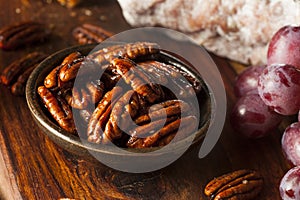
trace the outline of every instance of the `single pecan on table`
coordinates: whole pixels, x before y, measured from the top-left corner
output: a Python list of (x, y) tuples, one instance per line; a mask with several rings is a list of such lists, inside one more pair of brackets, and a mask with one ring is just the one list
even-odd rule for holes
[(0, 29), (0, 48), (6, 50), (12, 50), (32, 43), (44, 41), (50, 34), (50, 32), (44, 24), (37, 22), (30, 21), (26, 22), (23, 22), (11, 25), (9, 25)]
[(110, 32), (102, 28), (102, 27), (86, 23), (87, 24), (84, 24), (75, 28), (72, 33), (74, 38), (78, 41), (79, 44), (84, 44), (99, 43), (112, 36), (114, 34)]
[(11, 86), (11, 92), (15, 95), (24, 95), (25, 93), (25, 88), (27, 80), (31, 73), (35, 68), (46, 56), (46, 54), (39, 52), (33, 52), (29, 54), (28, 54), (21, 58), (13, 62), (5, 68), (3, 70), (0, 75), (0, 81), (3, 85), (10, 86)]
[[(86, 137), (89, 142), (99, 144), (106, 144), (112, 142), (122, 147), (137, 148), (143, 148), (167, 145), (176, 136), (177, 140), (181, 140), (197, 130), (199, 123), (190, 102), (183, 100), (201, 92), (201, 83), (196, 78), (174, 66), (152, 59), (160, 52), (158, 44), (145, 42), (132, 43), (116, 45), (103, 48), (87, 56), (83, 56), (78, 52), (72, 53), (65, 58), (60, 65), (56, 66), (45, 78), (44, 85), (39, 87), (38, 91), (43, 103), (56, 122), (65, 130), (74, 132), (74, 122), (69, 113), (78, 112), (86, 127)], [(162, 86), (173, 85), (176, 95)], [(92, 75), (103, 70), (102, 76), (95, 79)], [(80, 81), (80, 88), (74, 81)], [(182, 100), (175, 99), (178, 95)]]
[(221, 176), (214, 179), (207, 184), (203, 192), (214, 200), (221, 200), (225, 199), (232, 200), (248, 200), (255, 199), (259, 194), (262, 189), (263, 185), (263, 179), (259, 173), (254, 170), (242, 169), (244, 170), (238, 170)]

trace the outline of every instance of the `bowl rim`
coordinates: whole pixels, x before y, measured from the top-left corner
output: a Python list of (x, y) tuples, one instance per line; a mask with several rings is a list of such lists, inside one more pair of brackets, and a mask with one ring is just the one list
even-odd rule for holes
[[(154, 152), (162, 147), (154, 147), (141, 149), (129, 148), (119, 148), (127, 151), (116, 152), (111, 150), (110, 146), (101, 145), (90, 143), (87, 142), (83, 143), (81, 138), (68, 132), (64, 130), (56, 124), (51, 120), (49, 118), (38, 103), (38, 99), (37, 88), (40, 85), (36, 82), (40, 77), (45, 68), (50, 71), (56, 66), (54, 66), (51, 68), (47, 68), (49, 62), (55, 62), (59, 63), (69, 54), (76, 51), (82, 51), (86, 50), (90, 51), (94, 49), (97, 44), (88, 44), (84, 45), (78, 45), (69, 47), (58, 51), (52, 54), (43, 60), (33, 71), (28, 79), (26, 86), (25, 92), (26, 96), (26, 100), (31, 113), (37, 123), (42, 126), (42, 128), (48, 131), (42, 130), (42, 132), (49, 136), (53, 141), (53, 142), (57, 143), (56, 139), (59, 139), (60, 146), (64, 149), (67, 147), (62, 146), (61, 142), (65, 144), (74, 147), (78, 147), (82, 150), (92, 151), (98, 153), (103, 153), (111, 155), (126, 156), (131, 155), (132, 152), (136, 153), (140, 153), (149, 152), (149, 151)], [(209, 111), (208, 119), (203, 124), (195, 133), (179, 141), (166, 145), (168, 147), (168, 151), (178, 150), (178, 147), (184, 147), (184, 144), (192, 139), (192, 142), (190, 146), (194, 145), (200, 141), (204, 138), (206, 134), (212, 118), (212, 104), (213, 98), (210, 94), (209, 90), (206, 88), (206, 91), (209, 101), (208, 109)], [(120, 44), (120, 42), (114, 42), (110, 41), (112, 42), (108, 42), (109, 45), (116, 44)], [(193, 71), (187, 63), (183, 63), (192, 71)], [(179, 59), (165, 52), (169, 56), (175, 58), (180, 61)], [(206, 87), (207, 87), (207, 83), (202, 79), (201, 79)], [(201, 77), (198, 73), (197, 75)], [(100, 145), (102, 148), (99, 148)], [(42, 80), (44, 80), (44, 76)]]

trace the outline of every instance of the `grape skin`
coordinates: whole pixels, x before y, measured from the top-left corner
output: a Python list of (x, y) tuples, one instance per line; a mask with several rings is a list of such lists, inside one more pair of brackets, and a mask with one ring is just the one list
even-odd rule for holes
[(291, 115), (295, 114), (299, 111), (300, 107), (300, 72), (294, 67), (290, 65), (282, 65), (275, 64), (269, 66), (262, 71), (264, 72), (260, 75), (258, 83), (258, 91), (260, 96), (266, 105), (270, 106), (275, 111), (280, 114), (285, 115)]
[(296, 166), (300, 165), (300, 123), (298, 122), (296, 122), (287, 127), (282, 137), (281, 143), (282, 145), (283, 152), (284, 152), (286, 157), (292, 164)]
[(268, 48), (267, 59), (267, 63), (268, 65), (275, 64), (287, 64), (292, 65), (300, 69), (300, 58), (299, 54), (300, 50), (300, 26), (295, 26), (287, 25), (278, 30), (274, 35), (271, 40)]
[(289, 170), (284, 176), (281, 180), (279, 188), (280, 194), (282, 199), (285, 200), (299, 200), (300, 198), (300, 167), (298, 166)]
[(258, 93), (257, 89), (258, 83), (258, 79), (263, 70), (264, 70), (265, 66), (249, 66), (249, 67), (238, 75), (235, 82), (234, 88), (234, 92), (237, 98), (245, 95), (248, 93)]
[(249, 138), (258, 138), (263, 137), (267, 135), (277, 128), (278, 124), (282, 121), (282, 116), (276, 113), (270, 109), (265, 105), (261, 99), (258, 94), (247, 94), (239, 99), (236, 103), (232, 111), (230, 118), (232, 126), (237, 132)]

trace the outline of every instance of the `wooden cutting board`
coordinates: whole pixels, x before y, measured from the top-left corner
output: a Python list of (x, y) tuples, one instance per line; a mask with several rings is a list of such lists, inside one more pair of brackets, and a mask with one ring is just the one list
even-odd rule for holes
[[(246, 168), (259, 170), (263, 176), (265, 181), (264, 189), (258, 199), (280, 199), (278, 187), (281, 178), (289, 167), (283, 156), (280, 145), (281, 131), (276, 131), (266, 138), (255, 140), (249, 140), (238, 137), (232, 130), (228, 119), (228, 115), (235, 101), (232, 87), (237, 73), (245, 67), (238, 65), (234, 65), (226, 59), (212, 55), (222, 75), (226, 88), (228, 103), (227, 119), (221, 137), (212, 152), (202, 160), (197, 157), (198, 148), (191, 149), (178, 160), (166, 168), (155, 172), (143, 174), (132, 174), (120, 172), (109, 168), (100, 163), (96, 164), (87, 163), (83, 158), (77, 158), (65, 151), (49, 140), (37, 126), (31, 116), (24, 97), (16, 97), (10, 94), (9, 88), (0, 85), (0, 188), (3, 199), (57, 199), (62, 198), (85, 199), (189, 199), (209, 199), (203, 195), (203, 189), (206, 183), (214, 177), (237, 169)], [(30, 0), (0, 0), (0, 27), (16, 22), (27, 20), (40, 20), (50, 25), (53, 29), (53, 34), (48, 42), (28, 48), (5, 52), (0, 50), (0, 70), (14, 60), (34, 50), (38, 50), (50, 53), (76, 44), (71, 35), (72, 29), (79, 24), (86, 22), (100, 25), (110, 31), (117, 33), (131, 28), (123, 19), (120, 8), (115, 0), (86, 1), (79, 7), (70, 10), (61, 6), (55, 2)]]

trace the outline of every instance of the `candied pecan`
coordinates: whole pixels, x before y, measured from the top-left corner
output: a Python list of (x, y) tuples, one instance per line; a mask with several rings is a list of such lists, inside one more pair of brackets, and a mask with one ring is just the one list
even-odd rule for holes
[(25, 94), (25, 89), (26, 83), (30, 75), (35, 68), (36, 68), (37, 64), (35, 65), (34, 65), (25, 70), (25, 72), (20, 75), (15, 83), (12, 85), (11, 90), (12, 94), (16, 95), (20, 95), (20, 96)]
[(38, 89), (38, 93), (40, 96), (45, 106), (48, 110), (49, 112), (56, 121), (60, 126), (60, 127), (69, 132), (74, 134), (76, 131), (75, 125), (73, 119), (72, 111), (68, 104), (65, 102), (63, 98), (58, 95), (55, 96), (53, 93), (44, 86), (39, 86)]
[[(201, 86), (198, 80), (194, 79), (192, 79), (191, 75), (190, 75), (174, 66), (156, 61), (147, 61), (139, 63), (138, 64), (139, 66), (155, 79), (157, 80), (157, 83), (161, 83), (163, 85), (177, 96), (183, 98), (187, 98), (196, 94), (200, 92), (201, 88)], [(194, 81), (190, 83), (191, 79), (192, 80)]]
[[(66, 82), (70, 80), (75, 78), (77, 74), (78, 70), (81, 66), (83, 64), (84, 58), (79, 52), (74, 52), (76, 53), (73, 53), (65, 59), (68, 59), (68, 62), (62, 66), (59, 70), (59, 77), (61, 81)], [(72, 54), (76, 54), (77, 55), (73, 57)]]
[(110, 116), (111, 110), (111, 104), (114, 102), (110, 102), (114, 96), (116, 100), (121, 93), (123, 88), (118, 87), (114, 87), (111, 91), (107, 92), (102, 99), (98, 104), (91, 117), (90, 118), (88, 125), (87, 131), (88, 141), (91, 142), (96, 143), (100, 143), (102, 139), (102, 133), (108, 120)]
[(211, 199), (216, 200), (226, 199), (231, 200), (246, 200), (255, 199), (258, 195), (262, 188), (263, 184), (263, 180), (259, 173), (253, 170), (243, 169), (244, 170), (239, 170), (223, 175), (219, 177), (215, 178), (206, 185), (204, 192), (206, 195), (211, 197)]
[(89, 55), (88, 57), (92, 59), (101, 64), (102, 63), (107, 63), (111, 62), (114, 58), (122, 57), (130, 59), (136, 59), (140, 57), (144, 57), (153, 54), (159, 53), (160, 49), (160, 48), (156, 43), (142, 42), (137, 42), (135, 43), (130, 43), (122, 45), (116, 45), (107, 47), (99, 50)]
[[(59, 72), (59, 76), (61, 81), (66, 82), (75, 78), (78, 74), (79, 69), (81, 68), (80, 75), (84, 75), (88, 73), (98, 72), (101, 70), (109, 71), (110, 69), (114, 70), (109, 76), (109, 77), (118, 79), (120, 76), (116, 74), (116, 72), (113, 67), (110, 67), (106, 70), (107, 65), (102, 66), (103, 64), (107, 64), (114, 59), (118, 57), (126, 57), (132, 59), (136, 58), (140, 56), (145, 56), (151, 54), (157, 53), (159, 51), (159, 47), (154, 43), (142, 43), (138, 42), (136, 43), (132, 43), (128, 44), (111, 46), (106, 48), (101, 49), (91, 54), (84, 58), (74, 59), (74, 62), (64, 66), (65, 67), (60, 67)], [(104, 76), (109, 74), (103, 73)], [(110, 76), (113, 74), (115, 76)], [(55, 73), (55, 68), (54, 71)]]
[(84, 44), (99, 43), (113, 35), (112, 33), (98, 26), (86, 23), (80, 26), (76, 27), (73, 31), (73, 37), (77, 40), (79, 44)]
[[(151, 123), (152, 125), (152, 130), (149, 131), (149, 125), (147, 125), (141, 126), (141, 130), (143, 127), (148, 130), (144, 131), (142, 130), (139, 132), (144, 133), (152, 133), (152, 135), (144, 137), (143, 135), (138, 135), (131, 137), (127, 143), (127, 146), (133, 148), (145, 148), (150, 147), (159, 146), (161, 141), (161, 139), (163, 143), (170, 142), (178, 133), (178, 137), (176, 141), (178, 141), (186, 137), (196, 130), (197, 126), (198, 126), (196, 117), (194, 116), (189, 116), (183, 117), (180, 119), (176, 119), (174, 116), (167, 119), (168, 120), (162, 119), (160, 119)], [(157, 127), (161, 127), (159, 130), (157, 130)], [(161, 126), (165, 123), (167, 123), (163, 126), (164, 127)], [(168, 136), (169, 136), (171, 137), (169, 139)], [(168, 140), (167, 142), (166, 137)]]
[(132, 120), (137, 114), (139, 109), (140, 109), (140, 100), (136, 92), (132, 90), (129, 90), (120, 98), (113, 105), (112, 111), (108, 122), (105, 128), (102, 139), (102, 143), (108, 143), (108, 141), (112, 141), (121, 137), (123, 131), (127, 131), (130, 128)]
[(81, 109), (83, 110), (79, 110), (79, 114), (81, 118), (82, 118), (85, 123), (88, 123), (92, 115), (92, 112), (90, 110), (86, 109)]
[(138, 68), (137, 64), (132, 61), (128, 59), (123, 59), (117, 58), (112, 61), (112, 63), (116, 68), (118, 72), (122, 77), (125, 81), (127, 83), (131, 85), (131, 86), (135, 91), (149, 102), (152, 103), (156, 102), (161, 99), (163, 99), (163, 95), (164, 95), (162, 88), (154, 82), (148, 74), (139, 67)]
[(17, 79), (19, 75), (23, 73), (26, 69), (31, 67), (37, 64), (43, 60), (46, 56), (45, 54), (38, 52), (33, 52), (13, 62), (5, 68), (2, 72), (0, 76), (1, 83), (5, 85), (9, 85)]
[[(76, 87), (73, 87), (72, 91), (70, 90), (72, 89), (67, 90), (64, 95), (66, 100), (67, 100), (68, 104), (74, 108), (79, 109), (86, 109), (89, 105), (93, 105), (99, 102), (103, 95), (104, 89), (104, 85), (102, 82), (96, 83), (94, 81), (90, 81), (86, 83), (84, 88), (77, 89)], [(71, 91), (69, 94), (67, 91)]]
[(0, 48), (7, 50), (10, 50), (15, 49), (22, 46), (30, 44), (35, 42), (44, 40), (50, 33), (50, 31), (46, 29), (45, 25), (41, 23), (35, 22), (30, 22), (24, 22), (7, 26), (1, 29), (0, 32)]
[(58, 81), (59, 72), (61, 68), (66, 66), (67, 67), (72, 65), (77, 59), (81, 59), (82, 56), (80, 52), (74, 52), (65, 57), (61, 64), (56, 67), (48, 74), (44, 80), (44, 83), (45, 87), (49, 88), (53, 88), (58, 86), (59, 80)]
[[(181, 124), (180, 134), (178, 138), (183, 138), (183, 135), (187, 135), (194, 131), (197, 126), (197, 119), (193, 116), (185, 117), (191, 114), (191, 107), (187, 103), (180, 100), (169, 100), (156, 105), (152, 106), (148, 114), (138, 117), (135, 121), (139, 126), (134, 129), (129, 131), (131, 137), (126, 145), (130, 147), (141, 148), (155, 146), (164, 143), (170, 142), (176, 134), (179, 126)], [(169, 135), (174, 135), (170, 137)], [(189, 123), (189, 125), (186, 124)]]
[(135, 121), (135, 123), (139, 125), (143, 124), (148, 123), (152, 120), (154, 120), (172, 116), (176, 116), (180, 117), (181, 115), (191, 111), (191, 107), (185, 102), (180, 100), (169, 100), (152, 106), (151, 107), (148, 114), (142, 115), (138, 117)]

